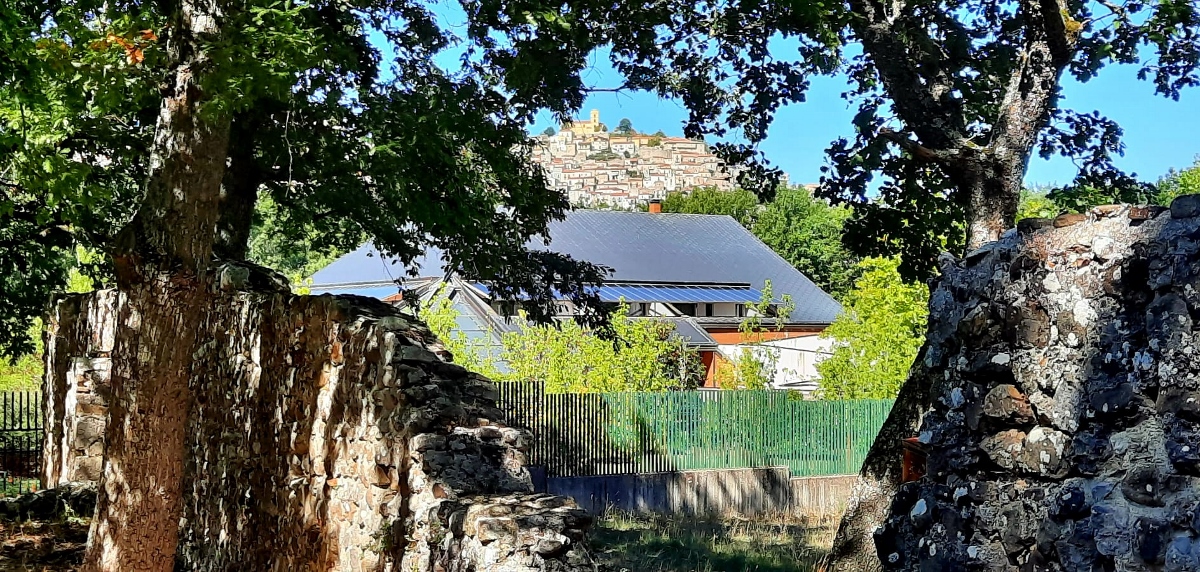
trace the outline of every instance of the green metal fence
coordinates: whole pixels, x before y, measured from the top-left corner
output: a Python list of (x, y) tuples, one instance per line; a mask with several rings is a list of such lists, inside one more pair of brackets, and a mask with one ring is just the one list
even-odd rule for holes
[(539, 384), (499, 383), (500, 407), (508, 413), (510, 422), (530, 428), (535, 433), (529, 463), (545, 467), (549, 476), (588, 476), (650, 473), (683, 470), (788, 466), (793, 476), (856, 474), (892, 406), (892, 400), (832, 401), (797, 400), (783, 392), (753, 391), (586, 394), (545, 394)]

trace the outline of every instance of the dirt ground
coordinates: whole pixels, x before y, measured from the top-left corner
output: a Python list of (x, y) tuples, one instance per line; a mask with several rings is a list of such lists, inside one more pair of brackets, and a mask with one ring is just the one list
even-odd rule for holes
[(31, 521), (22, 523), (0, 522), (0, 572), (56, 572), (75, 571), (81, 562), (88, 532), (88, 522), (78, 519), (69, 519), (64, 521), (54, 522)]
[[(794, 519), (718, 520), (611, 513), (600, 518), (592, 534), (593, 555), (609, 569), (620, 572), (810, 572), (827, 549), (836, 523), (798, 521)], [(0, 572), (74, 572), (81, 563), (88, 532), (88, 523), (85, 519), (71, 518), (54, 522), (30, 521), (22, 523), (0, 522)]]

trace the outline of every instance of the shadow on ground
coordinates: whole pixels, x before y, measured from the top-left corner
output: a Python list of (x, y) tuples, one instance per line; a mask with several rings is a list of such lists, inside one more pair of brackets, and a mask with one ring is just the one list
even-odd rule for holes
[(41, 572), (63, 572), (76, 570), (81, 563), (87, 538), (89, 522), (81, 519), (63, 519), (54, 521), (0, 522), (0, 572), (34, 571)]
[(610, 512), (598, 521), (591, 537), (595, 557), (616, 572), (811, 572), (828, 551), (837, 522), (810, 522), (792, 517), (763, 518), (754, 520), (734, 519), (720, 520), (682, 515), (638, 515)]

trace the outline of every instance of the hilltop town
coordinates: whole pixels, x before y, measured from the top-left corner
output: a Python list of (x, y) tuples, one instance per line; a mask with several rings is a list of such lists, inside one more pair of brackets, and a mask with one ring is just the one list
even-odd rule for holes
[(630, 208), (655, 198), (664, 198), (668, 192), (688, 190), (698, 187), (714, 187), (724, 190), (733, 189), (736, 173), (710, 152), (703, 141), (667, 136), (660, 131), (654, 134), (638, 133), (625, 121), (612, 131), (601, 121), (599, 110), (592, 110), (588, 119), (571, 121), (535, 137), (534, 159), (545, 168), (552, 187), (566, 190), (570, 203), (583, 206), (608, 205), (620, 208)]

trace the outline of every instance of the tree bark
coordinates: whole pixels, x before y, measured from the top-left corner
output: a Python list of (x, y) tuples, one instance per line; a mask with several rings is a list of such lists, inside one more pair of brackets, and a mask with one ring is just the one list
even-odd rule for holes
[[(882, 569), (875, 548), (873, 535), (885, 518), (893, 496), (900, 484), (902, 455), (901, 440), (916, 435), (922, 415), (929, 410), (929, 387), (935, 381), (925, 376), (926, 368), (923, 362), (930, 343), (928, 339), (898, 396), (892, 409), (865, 460), (837, 533), (826, 567), (827, 572), (870, 572)], [(1017, 210), (1025, 161), (1012, 161), (1029, 154), (998, 157), (990, 153), (968, 157), (947, 169), (953, 181), (969, 200), (969, 249), (973, 249), (998, 238), (1011, 224)], [(931, 302), (930, 313), (935, 315), (943, 309)]]
[(202, 43), (217, 36), (222, 9), (220, 0), (183, 0), (177, 7), (168, 44), (175, 80), (163, 102), (157, 124), (146, 194), (138, 213), (117, 239), (113, 252), (118, 286), (127, 298), (119, 312), (111, 381), (113, 399), (106, 434), (105, 465), (83, 571), (172, 571), (182, 510), (182, 484), (186, 424), (190, 407), (189, 381), (192, 363), (199, 350), (197, 327), (210, 294), (205, 281), (212, 256), (220, 188), (225, 166), (229, 136), (229, 118), (201, 108), (205, 99), (198, 78), (208, 64)]
[[(900, 471), (902, 459), (901, 440), (911, 436), (921, 417), (929, 408), (929, 391), (927, 383), (905, 383), (902, 388), (888, 417), (876, 437), (853, 488), (831, 550), (823, 569), (829, 572), (875, 572), (883, 569), (876, 554), (873, 536), (876, 529), (881, 526), (890, 506), (892, 497), (901, 483)], [(923, 356), (918, 356), (917, 363), (921, 362)]]
[(228, 164), (221, 187), (215, 249), (214, 254), (224, 260), (240, 261), (248, 258), (249, 242), (258, 190), (262, 180), (254, 154), (254, 132), (256, 127), (239, 116), (232, 123)]
[(1014, 223), (1028, 161), (1039, 135), (1045, 128), (1057, 104), (1060, 76), (1073, 57), (1077, 32), (1070, 31), (1067, 5), (1056, 0), (1023, 0), (1021, 10), (1028, 22), (1020, 60), (1011, 76), (987, 147), (982, 152), (966, 147), (957, 163), (947, 167), (951, 178), (968, 200), (968, 250), (995, 240)]
[[(903, 38), (920, 45), (937, 45), (924, 28), (909, 21), (910, 8), (904, 1), (851, 0), (851, 7), (859, 16), (851, 24), (878, 70), (897, 114), (917, 137), (917, 141), (884, 133), (919, 159), (938, 164), (946, 172), (967, 206), (967, 251), (994, 240), (1014, 224), (1025, 170), (1039, 133), (1045, 128), (1058, 101), (1058, 87), (1061, 74), (1074, 56), (1078, 29), (1070, 19), (1067, 4), (1060, 0), (1022, 0), (1019, 7), (1026, 22), (1020, 59), (1009, 77), (1005, 95), (985, 145), (967, 139), (962, 106), (948, 95), (954, 86), (938, 64), (939, 52), (914, 50)], [(881, 570), (872, 535), (883, 520), (899, 481), (901, 457), (899, 439), (915, 435), (922, 413), (928, 409), (928, 380), (916, 373), (922, 368), (919, 357), (863, 466), (824, 569), (828, 571), (853, 572)], [(938, 310), (931, 304), (931, 315)]]
[(1022, 153), (1012, 153), (1002, 157), (990, 152), (976, 156), (969, 156), (957, 164), (947, 167), (950, 176), (967, 202), (967, 251), (973, 250), (987, 243), (998, 239), (1003, 232), (1013, 226), (1018, 208), (1024, 172), (1029, 151)]

